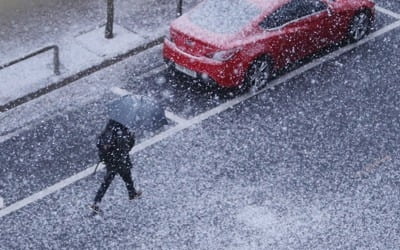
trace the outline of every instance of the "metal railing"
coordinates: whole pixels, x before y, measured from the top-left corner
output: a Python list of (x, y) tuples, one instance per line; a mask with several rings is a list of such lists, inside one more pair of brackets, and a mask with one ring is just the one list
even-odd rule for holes
[(177, 0), (177, 4), (176, 15), (178, 17), (182, 15), (182, 1), (184, 0)]
[(59, 51), (59, 47), (56, 45), (50, 45), (38, 50), (31, 53), (25, 56), (12, 61), (0, 66), (0, 70), (11, 66), (25, 60), (35, 56), (42, 53), (46, 52), (50, 50), (54, 50), (53, 57), (53, 70), (55, 75), (60, 75), (60, 68)]

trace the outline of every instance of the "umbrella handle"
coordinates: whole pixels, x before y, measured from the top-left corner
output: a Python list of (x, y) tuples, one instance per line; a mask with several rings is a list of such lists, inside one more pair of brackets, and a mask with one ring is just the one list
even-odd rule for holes
[(101, 162), (102, 161), (99, 161), (96, 166), (93, 174), (95, 174), (97, 170), (99, 165)]

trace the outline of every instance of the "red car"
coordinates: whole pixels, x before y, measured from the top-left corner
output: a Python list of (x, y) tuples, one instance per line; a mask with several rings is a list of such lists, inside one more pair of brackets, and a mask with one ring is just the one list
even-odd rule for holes
[(170, 34), (164, 39), (163, 56), (169, 67), (195, 78), (200, 78), (205, 81), (212, 81), (224, 87), (234, 87), (238, 85), (263, 87), (273, 73), (293, 62), (317, 52), (331, 44), (340, 42), (346, 39), (353, 42), (360, 40), (367, 35), (375, 18), (375, 3), (371, 0), (205, 0), (190, 11), (173, 21), (170, 26)]

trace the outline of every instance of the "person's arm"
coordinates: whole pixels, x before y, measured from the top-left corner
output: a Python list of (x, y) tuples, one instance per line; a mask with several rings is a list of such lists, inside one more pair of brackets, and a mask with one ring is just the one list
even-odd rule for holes
[(129, 132), (129, 140), (128, 144), (129, 146), (129, 150), (132, 149), (132, 148), (135, 144), (135, 137), (134, 133)]

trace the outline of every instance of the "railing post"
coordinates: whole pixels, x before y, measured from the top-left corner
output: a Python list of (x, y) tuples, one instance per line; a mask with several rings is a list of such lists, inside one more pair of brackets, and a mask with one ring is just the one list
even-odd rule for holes
[(114, 0), (107, 0), (107, 20), (105, 30), (105, 38), (109, 39), (113, 38), (113, 28), (114, 10)]
[(177, 0), (177, 9), (176, 16), (178, 17), (182, 15), (182, 1), (184, 0)]
[(54, 50), (53, 55), (53, 60), (54, 72), (56, 75), (60, 75), (60, 64), (59, 53), (59, 49), (57, 45), (52, 45), (45, 47), (29, 54), (25, 56), (18, 59), (12, 61), (3, 65), (0, 65), (0, 70), (11, 66), (25, 60), (52, 49)]
[(60, 65), (59, 54), (59, 50), (58, 46), (55, 45), (53, 48), (54, 48), (53, 60), (54, 68), (54, 74), (56, 75), (60, 75)]

